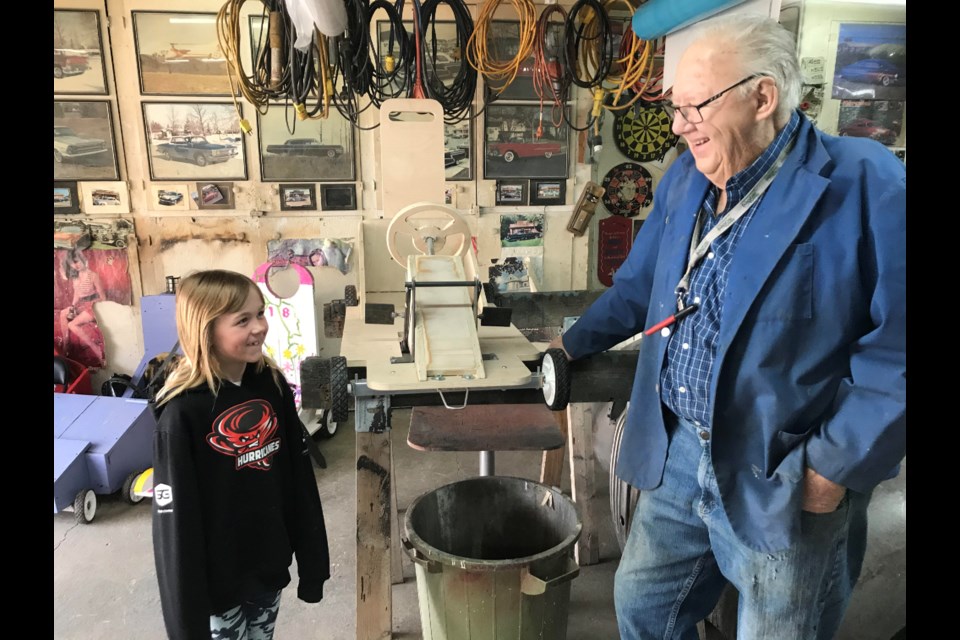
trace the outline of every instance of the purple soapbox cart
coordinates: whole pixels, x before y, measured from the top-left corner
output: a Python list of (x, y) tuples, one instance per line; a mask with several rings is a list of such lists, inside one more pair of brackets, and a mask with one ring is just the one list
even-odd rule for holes
[[(152, 466), (152, 438), (156, 423), (146, 400), (133, 398), (131, 389), (122, 397), (54, 393), (54, 513), (72, 509), (78, 522), (85, 524), (93, 522), (97, 507), (97, 496), (120, 492), (121, 499), (132, 505), (144, 499), (133, 488), (139, 474)], [(141, 320), (144, 333), (145, 354), (132, 380), (141, 380), (148, 362), (157, 355), (170, 349), (176, 342), (174, 314), (175, 296), (169, 293), (141, 298)]]

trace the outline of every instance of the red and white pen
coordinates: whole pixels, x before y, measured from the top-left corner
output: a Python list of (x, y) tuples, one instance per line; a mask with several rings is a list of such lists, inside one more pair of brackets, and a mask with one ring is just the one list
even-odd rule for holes
[(698, 304), (694, 303), (683, 308), (667, 318), (644, 331), (644, 336), (649, 336), (661, 330), (674, 324), (678, 321), (694, 312), (698, 309)]

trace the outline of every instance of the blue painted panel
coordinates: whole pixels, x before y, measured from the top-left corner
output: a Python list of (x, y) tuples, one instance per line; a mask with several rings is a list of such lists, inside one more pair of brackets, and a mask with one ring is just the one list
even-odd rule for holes
[(72, 439), (89, 441), (92, 445), (85, 455), (92, 488), (98, 493), (112, 493), (119, 490), (126, 475), (134, 471), (142, 471), (152, 465), (152, 437), (156, 424), (152, 414), (145, 400), (101, 396), (65, 431), (65, 436)]
[(75, 497), (80, 491), (91, 488), (84, 452), (89, 448), (90, 442), (65, 439), (54, 439), (54, 513), (58, 513), (68, 506), (72, 505)]
[(72, 394), (54, 393), (54, 439), (59, 438), (66, 430), (88, 407), (98, 396), (93, 396)]

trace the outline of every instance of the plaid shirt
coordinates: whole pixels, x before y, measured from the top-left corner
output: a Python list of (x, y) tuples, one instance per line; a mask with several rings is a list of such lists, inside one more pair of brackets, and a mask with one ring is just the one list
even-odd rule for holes
[[(661, 400), (675, 414), (699, 426), (711, 428), (713, 408), (709, 396), (723, 307), (724, 294), (730, 264), (738, 241), (763, 198), (760, 198), (726, 233), (713, 241), (708, 254), (691, 270), (689, 291), (685, 301), (698, 303), (699, 309), (673, 326), (668, 345), (666, 363), (661, 373)], [(787, 125), (764, 152), (748, 167), (731, 178), (726, 184), (727, 212), (743, 198), (773, 164), (781, 151), (794, 137), (800, 123), (799, 113), (795, 111)], [(716, 215), (716, 205), (720, 191), (713, 185), (708, 191), (702, 206), (706, 214), (701, 236), (705, 236), (717, 223), (722, 216)]]

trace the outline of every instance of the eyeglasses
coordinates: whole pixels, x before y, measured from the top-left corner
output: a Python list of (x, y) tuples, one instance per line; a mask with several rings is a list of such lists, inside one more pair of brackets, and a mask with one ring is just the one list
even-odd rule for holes
[(665, 105), (672, 118), (674, 112), (679, 112), (688, 123), (693, 124), (697, 124), (702, 123), (704, 119), (700, 110), (707, 105), (715, 101), (731, 90), (740, 86), (751, 80), (761, 76), (764, 74), (752, 74), (696, 105), (677, 106), (667, 102)]

